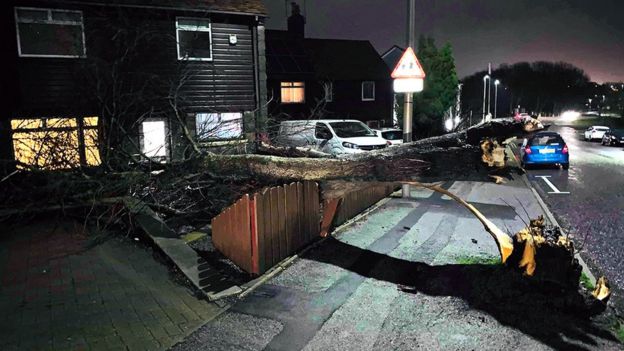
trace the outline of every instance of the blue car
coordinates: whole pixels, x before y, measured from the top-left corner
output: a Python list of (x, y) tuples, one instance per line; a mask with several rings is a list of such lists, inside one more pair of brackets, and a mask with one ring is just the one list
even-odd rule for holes
[(569, 168), (569, 151), (567, 146), (561, 135), (555, 132), (538, 132), (523, 143), (521, 150), (521, 163), (523, 167), (534, 165), (551, 165), (560, 164), (564, 170)]

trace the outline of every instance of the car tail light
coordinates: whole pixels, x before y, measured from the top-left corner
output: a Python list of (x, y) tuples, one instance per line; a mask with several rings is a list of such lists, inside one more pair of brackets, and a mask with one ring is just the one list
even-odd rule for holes
[(387, 141), (386, 144), (386, 145), (391, 146), (392, 144), (392, 142), (391, 141)]
[(532, 152), (531, 148), (528, 146), (526, 146), (525, 149), (525, 153), (527, 154), (531, 154)]
[(562, 151), (563, 154), (568, 154), (568, 150), (569, 152), (567, 145), (568, 144), (564, 144)]

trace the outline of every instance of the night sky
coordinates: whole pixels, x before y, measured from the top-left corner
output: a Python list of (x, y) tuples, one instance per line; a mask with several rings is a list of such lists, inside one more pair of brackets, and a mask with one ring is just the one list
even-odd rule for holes
[[(458, 74), (462, 77), (487, 68), (488, 61), (495, 67), (502, 63), (543, 60), (552, 61), (567, 61), (585, 70), (593, 81), (599, 82), (614, 81), (624, 81), (624, 0), (416, 0), (416, 37), (421, 34), (432, 35), (439, 46), (450, 41), (454, 50)], [(368, 39), (381, 54), (394, 44), (404, 46), (406, 41), (406, 22), (407, 0), (307, 0), (306, 8), (307, 12), (306, 36), (320, 38)], [(285, 0), (264, 0), (272, 17), (267, 20), (268, 29), (285, 29)], [(298, 0), (303, 12), (303, 0)]]

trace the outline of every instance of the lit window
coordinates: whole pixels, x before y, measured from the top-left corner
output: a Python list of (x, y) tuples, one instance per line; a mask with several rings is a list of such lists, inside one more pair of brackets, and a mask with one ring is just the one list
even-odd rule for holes
[(298, 103), (305, 103), (305, 82), (281, 82), (281, 101), (283, 104)]
[(241, 138), (243, 131), (243, 115), (239, 112), (234, 113), (200, 113), (196, 114), (196, 128), (198, 140), (203, 141), (213, 139), (230, 139)]
[(78, 167), (81, 165), (96, 166), (101, 163), (98, 145), (99, 145), (97, 123), (98, 125), (98, 117), (86, 117), (82, 118), (49, 118), (15, 119), (11, 121), (13, 148), (18, 169), (36, 168), (50, 170), (66, 169)]
[(17, 26), (17, 31), (18, 53), (20, 57), (58, 57), (77, 58), (86, 56), (84, 38), (83, 16), (81, 11), (15, 7), (15, 18)]
[(328, 102), (333, 102), (334, 98), (334, 90), (333, 83), (331, 82), (326, 82), (324, 85), (325, 100)]
[(176, 32), (178, 56), (178, 60), (212, 61), (212, 56), (211, 24), (209, 20), (205, 19), (185, 18), (177, 18), (176, 23)]
[(167, 141), (166, 122), (163, 120), (147, 120), (141, 123), (142, 129), (142, 152), (145, 156), (155, 160), (166, 160), (167, 156)]
[(362, 101), (374, 101), (375, 99), (375, 82), (373, 81), (365, 81), (363, 82), (362, 83)]

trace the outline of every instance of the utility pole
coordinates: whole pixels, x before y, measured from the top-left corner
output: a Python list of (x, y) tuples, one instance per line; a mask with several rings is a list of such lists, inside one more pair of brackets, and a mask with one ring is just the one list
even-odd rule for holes
[(491, 79), (492, 75), (491, 68), (491, 63), (489, 63), (488, 66), (488, 75), (490, 78), (488, 81), (488, 115), (492, 114), (491, 113)]
[(455, 108), (455, 116), (453, 116), (453, 129), (455, 130), (461, 119), (461, 95), (463, 83), (459, 83), (457, 87), (456, 103)]
[[(403, 142), (411, 142), (412, 140), (413, 95), (413, 93), (405, 93), (404, 113), (403, 124)], [(407, 47), (414, 49), (415, 43), (415, 0), (408, 0), (408, 20)], [(402, 198), (408, 198), (411, 196), (410, 185), (404, 184), (402, 187)]]

